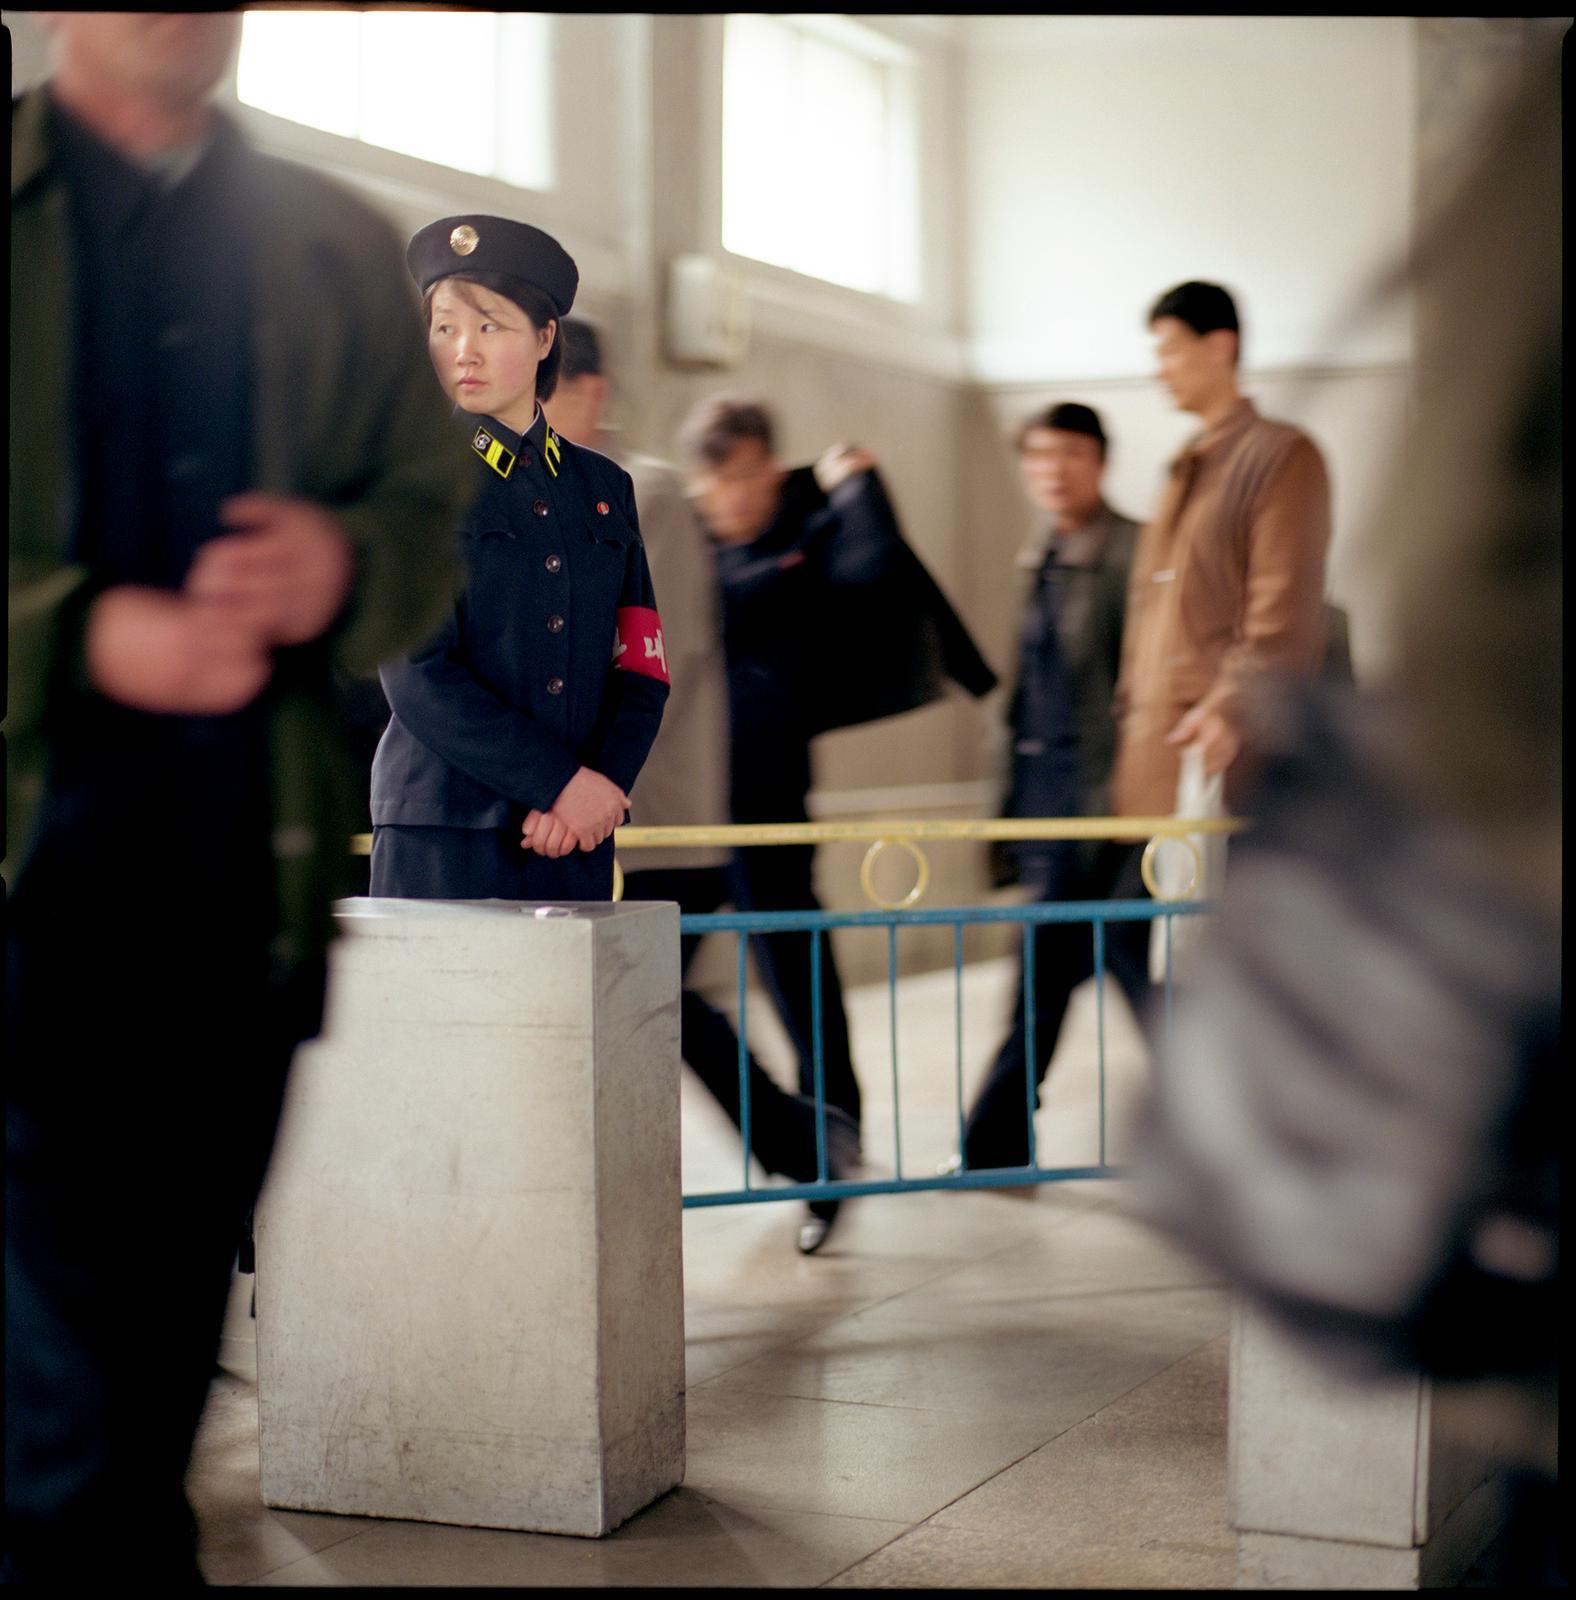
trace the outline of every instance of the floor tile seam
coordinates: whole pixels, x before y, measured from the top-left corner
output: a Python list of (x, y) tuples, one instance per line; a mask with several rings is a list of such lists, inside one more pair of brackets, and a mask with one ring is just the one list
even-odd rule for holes
[(791, 1349), (795, 1345), (816, 1337), (837, 1325), (887, 1302), (881, 1301), (852, 1312), (834, 1314), (829, 1320), (791, 1336), (765, 1350), (721, 1371), (686, 1386), (686, 1393), (706, 1387), (755, 1362)]
[(731, 1494), (725, 1498), (720, 1492), (692, 1486), (686, 1482), (683, 1487), (708, 1504), (720, 1506), (725, 1510), (742, 1509), (768, 1510), (794, 1516), (803, 1516), (835, 1521), (841, 1520), (865, 1523), (877, 1523), (899, 1528), (899, 1534), (909, 1531), (913, 1525), (900, 1516), (870, 1516), (850, 1511), (828, 1511), (799, 1507), (786, 1507), (779, 1503), (739, 1497)]
[[(1215, 1437), (1200, 1430), (1184, 1429), (1164, 1429), (1119, 1423), (1103, 1423), (1099, 1422), (1100, 1414), (1126, 1396), (1117, 1396), (1076, 1422), (1071, 1424), (982, 1482), (928, 1515), (921, 1525), (930, 1524), (989, 1482), (1016, 1467), (1040, 1451), (1067, 1440), (1073, 1435), (1086, 1430), (1099, 1430), (1107, 1434), (1129, 1433), (1138, 1435), (1207, 1438)], [(980, 1527), (985, 1525), (964, 1521), (934, 1524), (942, 1529)], [(1156, 1373), (1150, 1378), (1142, 1380), (1125, 1394), (1131, 1394), (1162, 1374)]]
[(1005, 1473), (1012, 1470), (1064, 1434), (1089, 1419), (1085, 1418), (1079, 1423), (1073, 1424), (1027, 1450), (932, 1511), (916, 1522), (909, 1532), (932, 1526), (944, 1532), (951, 1526), (968, 1526), (953, 1524), (937, 1524), (935, 1519)]
[(760, 1510), (786, 1515), (895, 1526), (900, 1530), (893, 1538), (900, 1538), (920, 1524), (907, 1522), (902, 1516), (872, 1516), (849, 1511), (830, 1511), (806, 1505), (759, 1498), (744, 1490), (743, 1495), (730, 1493), (725, 1499), (720, 1491), (685, 1484), (686, 1488), (710, 1502), (731, 1510)]
[(687, 1384), (686, 1389), (703, 1389), (709, 1384), (738, 1371), (741, 1366), (747, 1366), (770, 1355), (776, 1355), (781, 1350), (787, 1350), (810, 1339), (819, 1338), (821, 1334), (843, 1322), (850, 1322), (855, 1318), (892, 1304), (917, 1290), (921, 1290), (941, 1281), (950, 1272), (961, 1272), (994, 1260), (1002, 1251), (1011, 1250), (1012, 1245), (1004, 1245), (998, 1250), (993, 1251), (987, 1256), (979, 1256), (959, 1262), (951, 1267), (946, 1267), (932, 1277), (925, 1278), (881, 1299), (845, 1312), (835, 1312), (824, 1322), (795, 1334), (757, 1355), (717, 1373), (710, 1374), (710, 1378), (703, 1378), (696, 1384)]
[[(1078, 1420), (1058, 1429), (1042, 1441), (927, 1515), (915, 1527), (926, 1526), (987, 1484), (1026, 1461), (1032, 1456), (1083, 1428), (1095, 1426), (1100, 1413), (1189, 1357), (1219, 1335), (1212, 1335), (1210, 1339), (1148, 1377), (1140, 1380), (1128, 1390), (1101, 1405)], [(949, 1526), (964, 1527), (968, 1524), (935, 1524), (943, 1529)], [(1121, 1429), (1121, 1424), (1105, 1424), (1108, 1428)]]
[[(810, 1329), (745, 1360), (687, 1386), (686, 1392), (692, 1392), (713, 1385), (755, 1363), (786, 1351), (796, 1345), (817, 1337), (838, 1325), (899, 1299), (900, 1295), (846, 1315), (834, 1318), (818, 1327)], [(954, 1413), (955, 1407), (914, 1406), (885, 1402), (842, 1400), (832, 1396), (798, 1394), (787, 1390), (741, 1388), (737, 1392), (767, 1397), (831, 1401), (838, 1403), (869, 1405), (878, 1408), (906, 1411), (915, 1411), (941, 1415)], [(1221, 1336), (1215, 1333), (1199, 1345), (1136, 1383), (1129, 1389), (1114, 1397), (1106, 1405), (1113, 1405), (1160, 1376), (1182, 1361), (1189, 1359), (1206, 1345)], [(915, 1327), (932, 1328), (933, 1324), (926, 1319), (915, 1323)], [(1180, 1286), (1162, 1292), (1185, 1292), (1193, 1286)], [(1177, 1429), (1160, 1431), (1195, 1432), (1202, 1430)], [(978, 1415), (977, 1407), (969, 1410), (966, 1414)], [(1083, 1421), (1093, 1420), (1099, 1413), (1095, 1412)], [(1146, 1293), (1151, 1291), (1132, 1291), (1136, 1293)]]
[[(1163, 1377), (1184, 1362), (1190, 1360), (1202, 1350), (1222, 1337), (1221, 1332), (1209, 1336), (1193, 1348), (1142, 1380), (1127, 1391), (1102, 1405), (1085, 1421), (1091, 1423), (1096, 1423), (1103, 1412), (1148, 1385)], [(1104, 1424), (1120, 1428), (1122, 1424)]]
[(818, 1404), (845, 1406), (857, 1406), (865, 1409), (934, 1416), (953, 1416), (974, 1419), (985, 1417), (1009, 1417), (1021, 1415), (1021, 1410), (1006, 1408), (999, 1411), (983, 1412), (977, 1404), (957, 1408), (909, 1405), (894, 1402), (862, 1400), (826, 1395), (808, 1395), (768, 1389), (748, 1389), (740, 1387), (725, 1391), (746, 1398), (771, 1399), (788, 1399)]
[[(786, 1348), (815, 1336), (841, 1323), (888, 1305), (919, 1289), (931, 1286), (953, 1272), (971, 1269), (991, 1260), (1013, 1246), (1008, 1244), (987, 1255), (962, 1258), (943, 1267), (931, 1276), (916, 1281), (883, 1297), (864, 1303), (852, 1309), (834, 1312), (826, 1322), (790, 1337), (774, 1349)], [(700, 1387), (725, 1374), (717, 1374), (701, 1381)]]
[[(944, 1258), (929, 1256), (930, 1261), (940, 1263), (932, 1276), (911, 1284), (859, 1306), (857, 1310), (864, 1310), (934, 1281), (948, 1272), (975, 1265), (990, 1257), (974, 1256), (960, 1256), (956, 1258)], [(744, 1304), (736, 1300), (718, 1301), (711, 1309), (753, 1310), (766, 1311), (774, 1309), (772, 1305)], [(924, 1256), (914, 1257), (888, 1256), (885, 1260), (928, 1259)], [(854, 1314), (839, 1310), (834, 1315)]]
[(982, 1266), (1024, 1243), (1026, 1241), (1015, 1241), (1003, 1245), (985, 1255), (979, 1255), (963, 1258), (946, 1266), (931, 1276), (911, 1284), (849, 1315), (859, 1315), (892, 1303), (919, 1289), (930, 1287), (950, 1275)]
[[(1025, 1291), (1022, 1296), (1017, 1296), (1002, 1309), (1009, 1309), (1014, 1305), (1037, 1305), (1045, 1301), (1056, 1302), (1089, 1301), (1141, 1296), (1170, 1295), (1199, 1292), (1217, 1292), (1229, 1288), (1229, 1284), (1199, 1283), (1182, 1283), (1128, 1288), (1096, 1288), (1062, 1292), (1047, 1290), (1034, 1299), (1035, 1291)], [(878, 1307), (869, 1306), (847, 1315), (859, 1315)], [(882, 1301), (883, 1306), (892, 1302)], [(904, 1298), (900, 1294), (893, 1299)]]
[[(798, 1394), (786, 1391), (738, 1388), (723, 1392), (764, 1399), (789, 1399), (837, 1405), (858, 1406), (869, 1409), (930, 1416), (950, 1416), (975, 1420), (996, 1420), (1022, 1416), (1022, 1408), (1005, 1407), (985, 1411), (976, 1403), (954, 1407), (910, 1405), (894, 1402), (860, 1400), (835, 1396)], [(1091, 1418), (1087, 1417), (1072, 1426), (1080, 1426)]]
[[(244, 1580), (241, 1586), (252, 1586), (261, 1584), (267, 1579), (308, 1561), (315, 1559), (354, 1540), (377, 1530), (375, 1526), (357, 1529), (330, 1543), (300, 1555), (251, 1578)], [(377, 1519), (379, 1523), (391, 1522), (399, 1519)]]
[(825, 1588), (865, 1563), (873, 1559), (914, 1532), (918, 1524), (910, 1524), (875, 1549), (866, 1553), (821, 1581), (816, 1587)]

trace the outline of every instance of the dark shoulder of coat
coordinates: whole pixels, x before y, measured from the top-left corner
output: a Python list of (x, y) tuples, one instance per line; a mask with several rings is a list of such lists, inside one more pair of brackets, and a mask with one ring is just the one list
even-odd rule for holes
[[(379, 253), (403, 260), (404, 244), (389, 220), (342, 185), (297, 162), (263, 152), (247, 142), (241, 146), (259, 196), (294, 218), (293, 237), (309, 239), (318, 265), (337, 278), (340, 271)], [(358, 283), (349, 278), (342, 286), (353, 299)]]
[(813, 733), (856, 725), (909, 711), (940, 698), (949, 678), (977, 697), (994, 689), (997, 679), (934, 578), (903, 536), (879, 473), (873, 468), (844, 481), (829, 498), (827, 516), (837, 522), (825, 549), (826, 627), (812, 677), (808, 725)]

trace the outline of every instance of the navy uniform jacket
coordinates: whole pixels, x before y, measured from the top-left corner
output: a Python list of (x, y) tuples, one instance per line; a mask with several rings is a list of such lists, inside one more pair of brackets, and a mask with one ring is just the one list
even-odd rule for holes
[[(467, 577), (449, 619), (426, 647), (379, 670), (392, 715), (373, 762), (371, 808), (374, 825), (519, 830), (527, 809), (546, 810), (582, 764), (630, 791), (656, 735), (669, 689), (664, 646), (629, 475), (611, 460), (553, 434), (540, 411), (523, 439), (490, 418), (463, 418), (477, 457), (477, 496), (460, 536)], [(489, 451), (508, 476), (484, 459)]]

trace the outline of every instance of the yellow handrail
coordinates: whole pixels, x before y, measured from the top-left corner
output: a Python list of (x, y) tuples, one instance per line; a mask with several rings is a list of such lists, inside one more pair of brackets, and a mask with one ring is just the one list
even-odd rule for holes
[[(1165, 838), (1179, 838), (1193, 856), (1193, 877), (1180, 897), (1187, 898), (1197, 886), (1202, 860), (1189, 835), (1236, 833), (1250, 825), (1244, 818), (1187, 819), (1172, 817), (1145, 817), (937, 820), (910, 819), (677, 826), (623, 826), (614, 833), (615, 850), (671, 847), (805, 845), (836, 842), (863, 842), (870, 845), (861, 867), (860, 884), (871, 902), (884, 909), (897, 909), (915, 904), (929, 885), (929, 864), (914, 841), (1067, 840), (1109, 840), (1148, 841), (1141, 864), (1142, 881), (1154, 897), (1163, 898), (1152, 870), (1157, 845)], [(902, 846), (914, 857), (918, 873), (914, 887), (898, 901), (887, 900), (876, 891), (872, 874), (875, 857), (889, 845)], [(353, 835), (351, 854), (370, 855), (371, 835)], [(623, 888), (623, 871), (615, 855), (613, 900), (621, 899)]]
[(683, 845), (779, 845), (899, 840), (1054, 840), (1107, 839), (1146, 840), (1154, 836), (1177, 837), (1195, 833), (1235, 833), (1249, 825), (1244, 818), (1189, 819), (1154, 817), (934, 820), (909, 819), (791, 823), (733, 824), (700, 827), (626, 826), (615, 831), (616, 848), (653, 848)]
[[(680, 846), (753, 846), (910, 840), (950, 841), (1111, 839), (1136, 841), (1193, 834), (1233, 834), (1249, 826), (1247, 818), (1186, 819), (1169, 817), (1082, 817), (1027, 819), (916, 820), (909, 819), (674, 826), (627, 825), (615, 831), (615, 849), (662, 848)], [(371, 834), (358, 834), (352, 837), (352, 855), (370, 854)]]

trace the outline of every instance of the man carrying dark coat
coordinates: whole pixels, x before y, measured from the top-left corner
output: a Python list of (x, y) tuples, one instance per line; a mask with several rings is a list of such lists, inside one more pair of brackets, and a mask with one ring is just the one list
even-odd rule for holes
[[(721, 398), (700, 405), (683, 428), (683, 444), (693, 467), (691, 485), (716, 558), (728, 674), (731, 742), (730, 817), (735, 823), (805, 822), (812, 772), (810, 743), (815, 734), (909, 711), (939, 698), (949, 677), (978, 698), (997, 681), (938, 587), (904, 540), (871, 455), (861, 449), (833, 448), (812, 467), (784, 468), (774, 456), (774, 420), (760, 402)], [(799, 1057), (801, 1092), (814, 1093), (811, 942), (803, 932), (759, 935), (753, 941), (767, 985)], [(812, 845), (741, 848), (730, 867), (731, 896), (738, 910), (816, 910)], [(861, 1107), (839, 977), (828, 942), (822, 956), (823, 1069), (826, 1101), (858, 1122)], [(799, 1244), (807, 1253), (821, 1246), (836, 1214), (837, 1202), (813, 1202)]]
[(13, 104), (7, 844), (6, 1578), (109, 1592), (132, 1565), (156, 1593), (200, 1580), (182, 1478), (211, 1377), (240, 1229), (262, 1180), (294, 1047), (320, 1028), (332, 899), (344, 890), (356, 800), (331, 697), (334, 666), (361, 673), (434, 628), (452, 593), (447, 533), (469, 490), (468, 464), (451, 450), (392, 230), (348, 194), (301, 168), (259, 156), (207, 102), (236, 45), (238, 16), (57, 13), (54, 77)]
[[(1021, 637), (1019, 676), (1008, 714), (1012, 738), (1012, 782), (1003, 813), (1014, 818), (1108, 815), (1116, 730), (1111, 701), (1120, 664), (1127, 583), (1139, 525), (1108, 507), (1100, 489), (1106, 461), (1106, 438), (1099, 415), (1086, 405), (1065, 402), (1029, 419), (1018, 435), (1019, 463), (1031, 499), (1053, 519), (1042, 547), (1026, 551), (1019, 561), (1034, 574)], [(1020, 1166), (1029, 1162), (1027, 983), (1020, 975), (1014, 1022), (968, 1116), (964, 1152), (969, 1168)], [(1138, 845), (1099, 840), (1035, 842), (1014, 847), (1022, 879), (1045, 901), (1143, 897)], [(1047, 923), (1034, 934), (1035, 1095), (1050, 1063), (1071, 994), (1093, 971), (1093, 938), (1088, 923)], [(1107, 963), (1138, 1013), (1148, 994), (1147, 957), (1150, 923), (1111, 921), (1105, 932)]]

